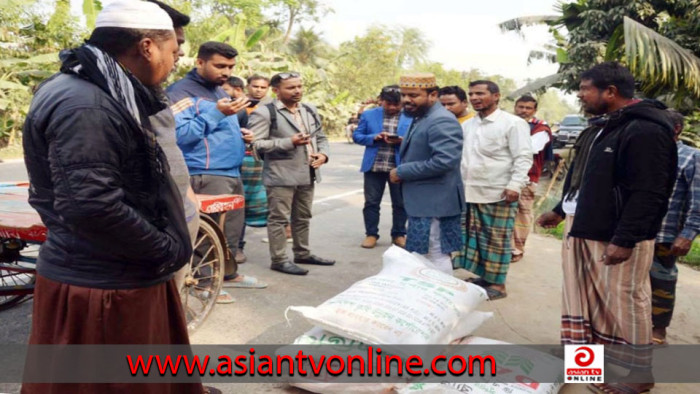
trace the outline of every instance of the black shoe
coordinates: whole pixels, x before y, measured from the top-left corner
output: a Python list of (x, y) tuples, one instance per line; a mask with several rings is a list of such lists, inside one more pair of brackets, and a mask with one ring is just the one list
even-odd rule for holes
[(304, 264), (321, 265), (328, 266), (333, 265), (337, 262), (334, 260), (324, 259), (316, 256), (314, 255), (310, 255), (310, 256), (303, 258), (296, 258), (295, 256), (294, 263), (299, 264)]
[(304, 275), (308, 274), (308, 270), (304, 269), (289, 261), (286, 261), (282, 263), (273, 263), (270, 268), (273, 270), (288, 274), (295, 275)]

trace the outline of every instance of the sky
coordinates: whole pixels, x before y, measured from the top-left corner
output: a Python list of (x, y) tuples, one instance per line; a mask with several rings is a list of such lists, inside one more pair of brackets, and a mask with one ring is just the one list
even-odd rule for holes
[[(528, 67), (527, 60), (530, 50), (540, 48), (551, 38), (545, 26), (528, 27), (525, 31), (525, 39), (515, 33), (502, 33), (497, 26), (500, 22), (520, 16), (543, 15), (555, 14), (554, 8), (557, 0), (381, 0), (320, 0), (335, 11), (321, 19), (314, 29), (322, 33), (322, 37), (334, 46), (364, 34), (368, 26), (377, 25), (416, 27), (423, 31), (432, 45), (427, 57), (431, 61), (438, 61), (448, 68), (464, 71), (476, 68), (488, 75), (497, 74), (514, 79), (520, 86), (528, 79), (534, 79), (556, 73), (558, 66), (544, 61), (535, 61)], [(82, 1), (71, 0), (73, 14), (80, 15)], [(102, 0), (104, 6), (113, 0)]]
[(515, 79), (520, 84), (527, 80), (554, 74), (558, 67), (545, 61), (535, 61), (528, 67), (527, 60), (530, 50), (541, 48), (549, 39), (550, 35), (544, 26), (526, 28), (525, 40), (515, 33), (502, 33), (498, 27), (498, 23), (515, 17), (537, 15), (554, 15), (556, 0), (427, 0), (321, 0), (335, 11), (323, 18), (317, 28), (324, 39), (334, 45), (361, 35), (372, 25), (403, 26), (419, 28), (432, 43), (427, 59), (439, 62), (448, 68), (459, 70), (479, 69), (487, 74), (498, 74)]

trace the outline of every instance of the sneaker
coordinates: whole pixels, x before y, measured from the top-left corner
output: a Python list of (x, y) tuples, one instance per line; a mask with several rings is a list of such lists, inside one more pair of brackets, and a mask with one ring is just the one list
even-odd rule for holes
[(369, 235), (365, 239), (361, 244), (361, 248), (371, 249), (375, 247), (377, 243), (377, 237)]

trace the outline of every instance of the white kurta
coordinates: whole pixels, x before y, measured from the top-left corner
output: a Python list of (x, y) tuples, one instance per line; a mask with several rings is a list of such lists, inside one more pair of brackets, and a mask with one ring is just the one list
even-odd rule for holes
[(462, 176), (464, 183), (466, 201), (472, 203), (494, 203), (504, 199), (503, 192), (507, 189), (519, 192), (529, 181), (528, 173), (533, 163), (533, 152), (530, 134), (530, 128), (526, 120), (498, 109), (486, 118), (476, 116), (468, 120), (462, 125), (464, 133), (463, 155), (461, 165)]

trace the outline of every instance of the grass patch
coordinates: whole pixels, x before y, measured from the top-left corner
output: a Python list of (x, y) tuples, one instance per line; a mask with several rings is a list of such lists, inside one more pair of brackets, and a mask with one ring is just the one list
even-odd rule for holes
[(696, 270), (700, 270), (700, 240), (695, 240), (692, 245), (691, 249), (687, 255), (679, 259), (680, 262), (685, 264)]
[(0, 159), (5, 160), (15, 159), (19, 159), (23, 158), (23, 149), (21, 144), (12, 144), (0, 149)]
[[(535, 220), (543, 213), (550, 211), (554, 208), (559, 201), (559, 196), (549, 196), (540, 206), (534, 209), (534, 216)], [(561, 240), (563, 237), (565, 223), (563, 220), (556, 228), (550, 229), (545, 229), (534, 224), (535, 233), (540, 234), (549, 235)]]
[(540, 228), (537, 232), (538, 233), (552, 236), (560, 240), (563, 238), (565, 223), (563, 220), (556, 228), (550, 229), (544, 229)]

